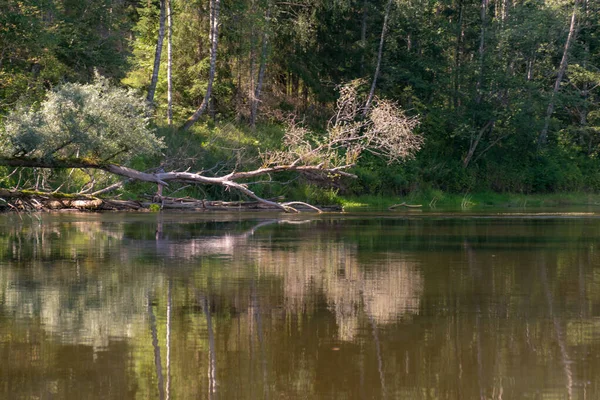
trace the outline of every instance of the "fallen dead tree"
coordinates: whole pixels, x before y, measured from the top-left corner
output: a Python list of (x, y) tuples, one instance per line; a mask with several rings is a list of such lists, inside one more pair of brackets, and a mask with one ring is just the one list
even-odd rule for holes
[[(188, 197), (177, 198), (171, 197), (146, 196), (146, 200), (138, 201), (113, 199), (81, 194), (69, 194), (57, 192), (49, 192), (25, 190), (16, 190), (0, 189), (0, 210), (10, 210), (18, 212), (65, 210), (90, 211), (132, 211), (150, 209), (152, 205), (159, 205), (161, 209), (168, 210), (201, 211), (264, 210), (272, 210), (277, 208), (259, 201), (213, 201)], [(311, 205), (299, 202), (276, 203), (289, 206), (295, 206), (296, 211), (305, 210), (313, 210), (321, 213), (323, 208), (318, 208)], [(340, 207), (330, 206), (324, 209), (330, 211), (339, 211)], [(269, 199), (269, 201), (276, 202), (283, 199)]]
[[(352, 177), (355, 176), (343, 171), (339, 168), (326, 168), (322, 166), (290, 165), (276, 166), (243, 172), (234, 172), (218, 177), (209, 177), (198, 173), (186, 172), (165, 172), (147, 173), (119, 165), (106, 163), (95, 163), (89, 160), (73, 158), (68, 160), (22, 158), (8, 158), (0, 157), (0, 165), (15, 167), (51, 168), (80, 168), (97, 169), (135, 180), (154, 183), (168, 187), (169, 182), (181, 182), (198, 184), (219, 185), (229, 189), (235, 189), (265, 206), (287, 212), (298, 212), (297, 205), (320, 212), (319, 208), (300, 201), (282, 202), (265, 199), (256, 195), (246, 184), (237, 181), (285, 171), (293, 171), (301, 173), (305, 171), (314, 173), (333, 174)], [(76, 208), (95, 207), (100, 209), (100, 201), (108, 207), (116, 201), (103, 200), (93, 196), (75, 195), (70, 199), (63, 194), (58, 197), (49, 193), (38, 192), (36, 196), (32, 196), (33, 192), (21, 191), (6, 191), (6, 196), (10, 198), (17, 198), (22, 204), (27, 196), (31, 197), (29, 208), (36, 203), (45, 203), (51, 208), (51, 204), (62, 204), (65, 208), (72, 204)], [(162, 196), (156, 196), (156, 199), (168, 208), (198, 208), (223, 207), (223, 201), (218, 205), (212, 205), (205, 200), (177, 200), (166, 198), (166, 201), (162, 200)], [(55, 203), (49, 203), (44, 197), (52, 198)], [(140, 202), (138, 209), (144, 205)], [(129, 206), (124, 205), (124, 210)], [(0, 194), (0, 198), (5, 197)]]

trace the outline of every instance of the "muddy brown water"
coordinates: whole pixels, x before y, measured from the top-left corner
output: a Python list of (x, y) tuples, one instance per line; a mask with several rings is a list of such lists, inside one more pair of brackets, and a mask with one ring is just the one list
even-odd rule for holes
[(0, 399), (538, 399), (600, 399), (600, 215), (593, 213), (487, 213), (483, 214), (421, 213), (280, 216), (276, 214), (67, 214), (32, 216), (0, 215)]

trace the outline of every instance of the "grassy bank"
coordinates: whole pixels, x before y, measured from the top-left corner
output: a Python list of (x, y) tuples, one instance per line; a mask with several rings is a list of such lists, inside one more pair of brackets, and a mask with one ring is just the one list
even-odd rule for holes
[(458, 194), (452, 194), (434, 190), (433, 191), (412, 193), (406, 196), (389, 196), (367, 195), (352, 197), (340, 197), (339, 201), (345, 211), (387, 210), (387, 208), (395, 204), (405, 203), (412, 205), (421, 205), (424, 210), (438, 209), (443, 210), (474, 210), (490, 208), (517, 208), (521, 209), (551, 207), (588, 206), (600, 206), (600, 194), (580, 193), (521, 194), (515, 193), (497, 193), (489, 192)]
[[(594, 186), (537, 185), (540, 191), (558, 190), (560, 192), (540, 194), (498, 193), (486, 189), (490, 182), (475, 180), (478, 169), (466, 171), (459, 163), (454, 168), (448, 167), (443, 174), (432, 174), (422, 156), (423, 160), (415, 159), (401, 165), (391, 166), (373, 156), (368, 156), (351, 171), (359, 177), (354, 180), (341, 180), (341, 189), (327, 188), (327, 183), (312, 181), (294, 173), (283, 173), (249, 183), (249, 187), (258, 195), (265, 198), (280, 198), (290, 201), (295, 200), (323, 206), (338, 205), (347, 211), (386, 210), (392, 205), (402, 203), (422, 206), (423, 210), (482, 210), (494, 208), (531, 208), (600, 205), (600, 195), (584, 192), (585, 188), (592, 191)], [(257, 168), (261, 166), (260, 153), (281, 148), (284, 127), (276, 124), (261, 124), (254, 129), (232, 122), (215, 123), (208, 120), (185, 133), (164, 127), (158, 130), (167, 146), (163, 159), (166, 169), (202, 171), (209, 176), (219, 176), (234, 170)], [(236, 191), (229, 191), (217, 186), (177, 183), (165, 188), (164, 196), (190, 197), (211, 200), (241, 201), (248, 199)], [(135, 182), (127, 184), (121, 193), (124, 199), (137, 199), (141, 196), (152, 196), (157, 188), (152, 184)], [(139, 158), (131, 165), (138, 170), (152, 170), (162, 161), (156, 158)], [(531, 185), (524, 187), (515, 184), (510, 190), (536, 191)], [(462, 191), (465, 186), (479, 188), (475, 191)], [(449, 186), (443, 186), (439, 182), (456, 182)], [(388, 193), (409, 193), (404, 196), (395, 196)], [(80, 185), (86, 181), (87, 176), (82, 175)], [(466, 180), (465, 174), (476, 174)], [(511, 176), (507, 174), (506, 179), (511, 180)], [(568, 190), (582, 190), (572, 193)], [(376, 193), (369, 195), (359, 193)]]

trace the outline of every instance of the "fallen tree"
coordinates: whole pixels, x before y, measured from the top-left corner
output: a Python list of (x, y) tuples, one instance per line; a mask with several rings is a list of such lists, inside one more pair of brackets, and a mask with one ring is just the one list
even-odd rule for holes
[[(262, 198), (258, 196), (244, 184), (237, 181), (285, 171), (323, 173), (354, 177), (354, 175), (345, 172), (338, 168), (326, 168), (322, 166), (290, 165), (281, 165), (242, 172), (234, 172), (218, 177), (209, 177), (198, 173), (184, 172), (168, 172), (148, 173), (115, 164), (105, 163), (96, 163), (87, 159), (74, 158), (67, 160), (56, 159), (16, 158), (0, 157), (0, 165), (15, 167), (27, 167), (56, 169), (57, 168), (79, 168), (98, 169), (135, 180), (154, 183), (168, 187), (169, 182), (183, 182), (196, 184), (219, 185), (229, 189), (234, 189), (263, 204), (288, 212), (298, 212), (292, 205), (300, 204), (318, 211), (318, 208), (302, 202), (278, 202)], [(97, 200), (97, 197), (81, 195), (73, 199), (82, 200)], [(9, 197), (18, 197), (22, 198), (32, 191), (21, 191), (19, 196), (16, 191)], [(53, 193), (35, 192), (39, 196), (52, 196)], [(0, 191), (0, 198), (8, 193)], [(64, 194), (60, 193), (61, 199), (65, 199)]]
[[(288, 212), (296, 212), (299, 205), (319, 211), (316, 207), (300, 202), (282, 202), (262, 198), (249, 188), (248, 180), (285, 172), (314, 175), (330, 180), (340, 177), (356, 177), (348, 171), (366, 151), (386, 158), (390, 163), (400, 161), (412, 156), (421, 146), (423, 139), (412, 132), (418, 121), (407, 116), (393, 103), (378, 99), (372, 104), (367, 117), (362, 117), (364, 105), (359, 98), (355, 84), (341, 88), (336, 113), (330, 121), (325, 135), (317, 135), (301, 126), (291, 123), (286, 132), (280, 149), (262, 153), (262, 167), (246, 171), (233, 171), (217, 176), (208, 176), (201, 172), (177, 171), (142, 172), (123, 165), (115, 161), (125, 161), (133, 155), (158, 153), (164, 145), (149, 127), (145, 103), (127, 91), (110, 86), (105, 80), (100, 79), (92, 85), (67, 84), (51, 93), (38, 110), (18, 110), (9, 115), (1, 135), (0, 166), (60, 169), (73, 168), (101, 170), (133, 180), (156, 183), (160, 187), (175, 182), (221, 186), (229, 190), (233, 189), (262, 204)], [(91, 195), (88, 200), (97, 199)]]

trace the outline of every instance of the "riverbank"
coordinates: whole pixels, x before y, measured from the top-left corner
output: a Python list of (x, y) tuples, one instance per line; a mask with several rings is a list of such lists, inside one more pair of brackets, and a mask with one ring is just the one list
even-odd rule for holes
[[(404, 196), (369, 195), (355, 196), (339, 196), (330, 192), (327, 196), (313, 194), (304, 200), (307, 204), (300, 202), (292, 202), (298, 206), (298, 211), (308, 211), (313, 204), (324, 211), (331, 212), (343, 211), (347, 212), (401, 210), (430, 210), (445, 211), (499, 209), (514, 209), (595, 206), (600, 207), (600, 194), (590, 193), (559, 193), (537, 194), (502, 193), (485, 192), (458, 194), (447, 193), (437, 190), (424, 192), (414, 192)], [(138, 196), (134, 199), (122, 200), (81, 195), (27, 191), (15, 191), (0, 189), (0, 212), (15, 211), (47, 211), (68, 210), (91, 211), (148, 211), (155, 212), (164, 210), (213, 211), (261, 211), (277, 209), (254, 201), (226, 201), (197, 199), (185, 196), (180, 198)], [(283, 196), (273, 200), (284, 201)]]
[(436, 190), (424, 192), (417, 192), (404, 196), (385, 196), (371, 195), (339, 197), (339, 201), (345, 211), (380, 210), (385, 210), (395, 205), (404, 203), (408, 205), (420, 205), (422, 209), (440, 209), (459, 210), (489, 208), (531, 208), (577, 206), (600, 206), (600, 194), (590, 193), (559, 193), (537, 194), (503, 193), (486, 192), (458, 194), (446, 193)]

